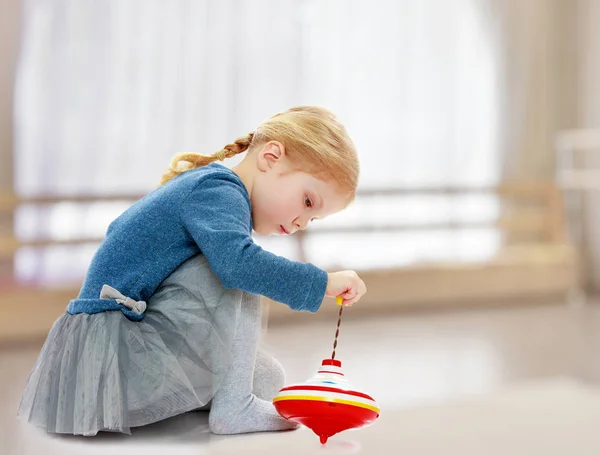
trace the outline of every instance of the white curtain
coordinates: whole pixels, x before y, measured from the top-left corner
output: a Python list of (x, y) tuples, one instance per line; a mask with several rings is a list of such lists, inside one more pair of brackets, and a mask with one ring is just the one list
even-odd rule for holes
[(569, 22), (575, 9), (575, 2), (564, 2), (560, 0), (480, 0), (480, 7), (492, 39), (490, 49), (497, 62), (498, 81), (498, 121), (497, 128), (500, 133), (497, 145), (502, 179), (509, 180), (554, 179), (554, 144), (557, 131), (573, 125), (575, 113), (573, 100), (574, 70), (570, 57), (574, 52), (572, 35), (575, 31)]
[[(381, 0), (171, 0), (103, 0), (25, 0), (23, 42), (16, 96), (16, 188), (19, 195), (140, 193), (153, 189), (173, 154), (183, 151), (210, 153), (253, 128), (267, 116), (296, 104), (321, 104), (333, 109), (345, 123), (358, 147), (362, 165), (361, 188), (490, 185), (500, 179), (499, 96), (498, 64), (485, 10), (477, 0)], [(445, 230), (365, 235), (316, 235), (308, 237), (308, 259), (324, 266), (381, 267), (423, 260), (460, 260), (487, 257), (499, 246), (495, 232), (483, 229), (453, 231)], [(321, 225), (400, 222), (417, 224), (454, 221), (477, 222), (494, 216), (496, 209), (493, 199), (477, 196), (460, 198), (408, 198), (359, 200), (351, 209)], [(87, 235), (100, 233), (121, 208), (61, 205), (44, 212), (31, 207), (22, 209), (21, 231), (35, 235)], [(20, 270), (61, 270), (55, 262), (66, 253), (59, 248), (56, 253), (22, 250)], [(293, 258), (296, 252), (293, 242), (262, 238), (266, 245)], [(82, 269), (94, 247), (80, 254)], [(348, 248), (360, 242), (362, 248)]]
[(297, 21), (299, 3), (292, 0), (265, 1), (131, 0), (108, 0), (100, 2), (89, 0), (25, 0), (25, 28), (17, 90), (17, 190), (20, 195), (91, 193), (137, 193), (152, 189), (173, 155), (182, 151), (213, 152), (238, 135), (250, 131), (256, 123), (274, 112), (301, 101), (298, 80), (300, 73), (300, 31)]
[(364, 170), (362, 184), (369, 187), (402, 186), (479, 185), (494, 182), (498, 176), (496, 149), (496, 106), (497, 102), (495, 61), (491, 46), (491, 38), (476, 0), (415, 0), (371, 2), (363, 0), (337, 1), (307, 0), (304, 40), (305, 71), (304, 98), (307, 102), (323, 102), (342, 114), (358, 145)]

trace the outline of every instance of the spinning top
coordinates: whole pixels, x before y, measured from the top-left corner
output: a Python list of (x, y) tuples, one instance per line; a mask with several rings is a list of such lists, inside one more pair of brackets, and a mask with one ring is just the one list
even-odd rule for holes
[(310, 428), (320, 439), (320, 443), (325, 444), (328, 438), (342, 431), (361, 428), (370, 425), (378, 418), (380, 410), (373, 398), (366, 394), (357, 390), (346, 379), (342, 370), (342, 364), (339, 360), (335, 360), (335, 350), (341, 317), (342, 309), (340, 307), (340, 314), (332, 358), (323, 360), (321, 366), (316, 375), (304, 383), (292, 385), (282, 388), (273, 401), (275, 408), (282, 417)]
[(371, 424), (378, 418), (380, 410), (372, 397), (355, 389), (345, 378), (339, 360), (325, 359), (316, 375), (304, 383), (292, 385), (282, 388), (278, 395), (273, 400), (275, 407), (281, 416), (287, 419), (304, 425), (312, 430), (320, 439), (321, 443), (325, 444), (328, 438), (344, 430), (361, 428)]

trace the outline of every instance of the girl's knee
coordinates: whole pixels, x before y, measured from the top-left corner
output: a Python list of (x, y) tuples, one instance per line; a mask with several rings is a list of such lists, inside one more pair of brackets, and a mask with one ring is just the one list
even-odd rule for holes
[(260, 399), (270, 400), (274, 398), (285, 385), (285, 371), (281, 363), (273, 357), (259, 350), (257, 354), (257, 359), (255, 367), (254, 380), (254, 392)]

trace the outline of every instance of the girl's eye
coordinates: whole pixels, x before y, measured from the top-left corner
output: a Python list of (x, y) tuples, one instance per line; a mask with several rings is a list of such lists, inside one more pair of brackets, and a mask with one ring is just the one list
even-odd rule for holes
[(307, 195), (305, 198), (305, 206), (309, 208), (312, 207), (312, 203), (309, 197)]

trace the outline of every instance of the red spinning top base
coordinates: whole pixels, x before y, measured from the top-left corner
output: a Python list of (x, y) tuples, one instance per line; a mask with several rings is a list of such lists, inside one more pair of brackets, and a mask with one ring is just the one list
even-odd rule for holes
[(293, 385), (282, 388), (277, 397), (273, 401), (276, 409), (282, 417), (310, 428), (320, 439), (321, 443), (325, 444), (328, 438), (342, 431), (361, 428), (370, 425), (378, 418), (380, 410), (372, 397), (353, 388), (346, 380), (341, 368), (341, 362), (337, 360), (325, 359), (316, 375), (305, 383)]

